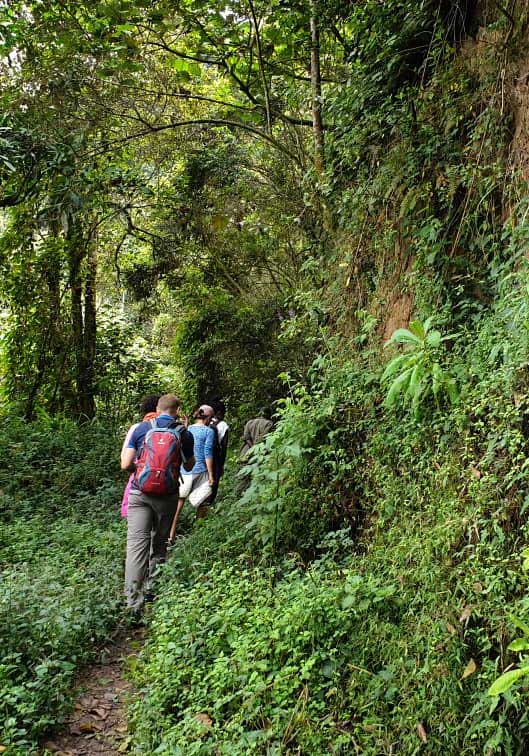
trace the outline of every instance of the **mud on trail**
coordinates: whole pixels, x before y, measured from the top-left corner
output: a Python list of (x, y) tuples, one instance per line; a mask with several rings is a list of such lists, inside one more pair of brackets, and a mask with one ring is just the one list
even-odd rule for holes
[(138, 654), (142, 645), (145, 631), (141, 629), (123, 629), (100, 650), (98, 660), (81, 673), (76, 683), (79, 694), (74, 708), (62, 730), (54, 735), (49, 735), (42, 743), (40, 753), (58, 756), (91, 756), (95, 754), (102, 756), (118, 756), (128, 751), (130, 742), (128, 734), (125, 710), (127, 700), (134, 688), (126, 676), (127, 661)]

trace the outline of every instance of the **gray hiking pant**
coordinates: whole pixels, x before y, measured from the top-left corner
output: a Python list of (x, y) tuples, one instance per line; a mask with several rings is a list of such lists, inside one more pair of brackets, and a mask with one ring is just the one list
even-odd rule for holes
[(159, 564), (165, 560), (167, 548), (167, 541), (177, 504), (177, 495), (158, 497), (150, 496), (136, 490), (130, 490), (128, 509), (127, 545), (125, 571), (125, 592), (128, 607), (134, 610), (142, 609), (145, 594), (150, 590), (154, 574)]

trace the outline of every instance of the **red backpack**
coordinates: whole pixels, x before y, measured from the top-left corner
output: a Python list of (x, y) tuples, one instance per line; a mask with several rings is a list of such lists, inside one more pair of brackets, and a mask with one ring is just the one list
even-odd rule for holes
[(180, 432), (183, 427), (176, 424), (169, 427), (158, 427), (155, 419), (150, 421), (151, 428), (147, 432), (140, 452), (136, 462), (136, 469), (134, 475), (135, 486), (142, 492), (152, 496), (160, 496), (173, 494), (178, 492), (179, 486), (181, 460), (182, 462)]

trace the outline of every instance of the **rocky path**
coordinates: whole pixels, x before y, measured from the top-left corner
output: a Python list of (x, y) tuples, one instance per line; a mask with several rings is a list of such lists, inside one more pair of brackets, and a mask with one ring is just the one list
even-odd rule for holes
[(102, 756), (118, 756), (129, 751), (130, 739), (127, 733), (125, 710), (127, 698), (131, 691), (131, 684), (126, 678), (127, 659), (138, 654), (142, 644), (144, 631), (140, 630), (122, 630), (101, 650), (98, 661), (86, 669), (78, 680), (79, 697), (63, 731), (43, 741), (41, 754), (53, 754), (57, 756), (91, 756), (95, 754)]

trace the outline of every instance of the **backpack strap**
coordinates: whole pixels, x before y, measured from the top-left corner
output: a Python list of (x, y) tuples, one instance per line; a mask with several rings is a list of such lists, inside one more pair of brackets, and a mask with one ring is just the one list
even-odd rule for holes
[(148, 421), (143, 421), (149, 423), (150, 427), (147, 431), (143, 440), (141, 446), (137, 451), (134, 463), (137, 464), (142, 454), (145, 443), (145, 438), (147, 434), (150, 430), (154, 430), (157, 427), (156, 418), (153, 418)]
[(184, 430), (186, 430), (186, 426), (180, 422), (176, 419), (174, 419), (172, 423), (168, 426), (167, 427), (173, 430), (177, 430), (179, 434), (180, 433)]
[(176, 420), (172, 423), (167, 426), (161, 427), (157, 425), (157, 418), (154, 418), (148, 421), (150, 425), (150, 429), (156, 429), (162, 431), (172, 430), (178, 432), (179, 436), (181, 436), (182, 431), (186, 429), (184, 425), (180, 423)]

